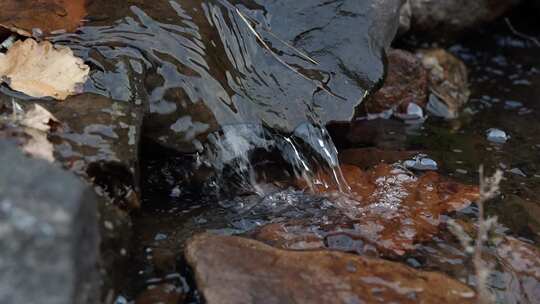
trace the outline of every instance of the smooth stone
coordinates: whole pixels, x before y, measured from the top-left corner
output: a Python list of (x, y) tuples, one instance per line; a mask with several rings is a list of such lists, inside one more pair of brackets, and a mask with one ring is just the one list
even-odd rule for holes
[(43, 160), (33, 160), (23, 155), (16, 146), (6, 141), (0, 141), (0, 237), (0, 303), (72, 304), (95, 303), (99, 300), (98, 273), (99, 241), (97, 203), (97, 198), (91, 189), (77, 177)]

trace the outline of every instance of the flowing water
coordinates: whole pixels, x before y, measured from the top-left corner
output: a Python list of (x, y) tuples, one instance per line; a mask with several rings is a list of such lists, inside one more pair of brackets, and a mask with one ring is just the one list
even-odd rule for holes
[[(194, 302), (199, 301), (180, 254), (185, 240), (197, 232), (208, 231), (224, 234), (247, 234), (265, 224), (297, 220), (308, 221), (311, 233), (326, 234), (325, 228), (345, 214), (335, 198), (297, 189), (298, 179), (314, 191), (323, 182), (316, 177), (322, 169), (334, 185), (322, 185), (342, 193), (341, 198), (347, 198), (348, 187), (339, 168), (338, 151), (325, 127), (326, 123), (350, 120), (358, 103), (376, 86), (383, 74), (382, 49), (388, 42), (384, 35), (395, 27), (381, 28), (386, 17), (376, 15), (368, 1), (313, 1), (194, 1), (92, 1), (89, 22), (76, 33), (59, 35), (53, 40), (69, 46), (90, 63), (93, 72), (85, 90), (138, 105), (145, 111), (142, 169), (143, 208), (134, 215), (134, 244), (130, 251), (131, 263), (126, 271), (127, 279), (117, 284), (127, 298), (132, 298), (148, 286), (163, 282), (170, 282), (187, 291)], [(538, 118), (540, 89), (540, 47), (515, 35), (502, 23), (491, 28), (484, 29), (448, 49), (467, 63), (471, 71), (472, 99), (458, 120), (446, 121), (430, 118), (425, 124), (412, 127), (393, 121), (382, 122), (379, 132), (386, 135), (373, 145), (423, 151), (438, 162), (440, 173), (468, 183), (477, 183), (476, 169), (483, 163), (491, 172), (498, 167), (506, 172), (502, 197), (488, 206), (488, 213), (499, 216), (500, 230), (537, 246), (540, 241), (540, 166), (540, 122)], [(413, 267), (441, 271), (474, 286), (474, 280), (469, 261), (454, 237), (444, 233), (411, 253), (396, 259)], [(496, 269), (489, 281), (502, 303), (517, 303), (526, 293), (508, 282), (515, 279), (512, 271)], [(358, 241), (328, 233), (326, 240), (332, 249), (357, 252)], [(512, 136), (506, 145), (485, 140), (489, 128), (500, 128)], [(475, 221), (476, 209), (471, 207), (455, 215), (465, 222)], [(538, 24), (533, 21), (516, 24), (526, 28), (540, 28)], [(421, 42), (413, 41), (413, 48), (421, 46)]]

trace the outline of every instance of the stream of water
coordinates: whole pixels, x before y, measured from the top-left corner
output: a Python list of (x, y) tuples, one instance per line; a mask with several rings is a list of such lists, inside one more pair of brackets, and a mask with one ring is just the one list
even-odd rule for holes
[[(141, 106), (145, 111), (142, 172), (143, 208), (134, 217), (134, 244), (128, 278), (120, 287), (129, 299), (147, 286), (166, 281), (188, 290), (194, 303), (200, 301), (188, 282), (189, 272), (182, 261), (172, 259), (174, 265), (159, 264), (169, 256), (182, 251), (185, 240), (197, 232), (210, 231), (222, 234), (246, 234), (266, 224), (295, 220), (308, 221), (310, 232), (325, 234), (323, 230), (344, 215), (335, 197), (316, 194), (318, 186), (337, 190), (342, 200), (348, 197), (349, 188), (339, 166), (338, 149), (325, 126), (331, 122), (347, 121), (352, 118), (355, 106), (374, 88), (383, 75), (382, 48), (386, 42), (376, 33), (369, 1), (314, 1), (286, 1), (173, 1), (93, 1), (88, 22), (78, 33), (58, 35), (54, 42), (70, 46), (80, 56), (89, 59), (93, 72), (85, 90)], [(366, 145), (425, 152), (439, 164), (439, 173), (469, 184), (477, 183), (476, 169), (483, 163), (489, 170), (502, 169), (506, 174), (501, 198), (488, 206), (488, 213), (499, 216), (502, 231), (538, 246), (540, 239), (540, 153), (540, 123), (538, 119), (540, 89), (540, 47), (516, 35), (502, 22), (490, 28), (482, 29), (448, 48), (470, 68), (472, 99), (458, 119), (449, 121), (432, 118), (414, 128), (393, 120), (380, 122), (378, 133), (385, 135)], [(412, 253), (395, 259), (416, 268), (440, 271), (474, 286), (473, 272), (456, 239), (448, 235), (441, 235), (422, 245)], [(524, 295), (520, 289), (508, 291), (506, 282), (513, 278), (511, 273), (497, 269), (489, 282), (503, 303), (517, 303)], [(491, 128), (499, 128), (512, 136), (507, 145), (486, 141), (486, 132)], [(357, 246), (357, 241), (337, 236), (332, 249)], [(469, 222), (474, 221), (477, 210), (473, 205), (455, 216)], [(401, 42), (404, 48), (428, 47), (422, 41)], [(536, 21), (515, 24), (524, 28), (540, 28)], [(330, 182), (317, 178), (321, 172), (331, 177)], [(298, 180), (302, 180), (308, 191), (298, 190)]]

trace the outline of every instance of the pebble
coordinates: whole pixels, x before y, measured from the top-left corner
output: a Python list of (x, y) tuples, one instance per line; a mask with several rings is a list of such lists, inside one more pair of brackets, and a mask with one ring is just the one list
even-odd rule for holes
[(162, 233), (157, 233), (154, 238), (155, 242), (156, 241), (166, 240), (167, 239), (167, 235)]
[(512, 169), (507, 172), (509, 172), (514, 174), (517, 175), (524, 177), (528, 177), (527, 176), (521, 169), (517, 168), (512, 168)]
[(502, 130), (494, 128), (492, 128), (487, 130), (487, 140), (496, 143), (506, 143), (506, 142), (509, 138), (509, 136)]
[(405, 167), (411, 169), (424, 171), (427, 170), (437, 170), (438, 166), (437, 162), (432, 159), (426, 157), (421, 155), (419, 155), (412, 160), (408, 160), (403, 163)]

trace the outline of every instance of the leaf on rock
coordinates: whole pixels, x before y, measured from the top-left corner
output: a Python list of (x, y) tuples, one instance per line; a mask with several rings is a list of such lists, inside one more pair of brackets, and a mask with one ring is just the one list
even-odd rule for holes
[(464, 185), (447, 180), (435, 172), (429, 172), (417, 177), (402, 169), (389, 165), (381, 164), (369, 171), (363, 171), (356, 166), (346, 165), (341, 166), (345, 178), (351, 189), (351, 196), (337, 195), (335, 189), (331, 184), (332, 178), (325, 174), (319, 174), (320, 182), (316, 190), (327, 194), (335, 202), (336, 206), (349, 215), (349, 219), (344, 218), (337, 224), (342, 227), (326, 229), (327, 234), (333, 231), (343, 232), (353, 239), (359, 239), (377, 248), (380, 253), (393, 256), (398, 255), (403, 255), (406, 251), (413, 250), (416, 243), (429, 240), (438, 233), (442, 215), (467, 207), (473, 201), (479, 198), (478, 187)]
[(442, 274), (417, 270), (398, 263), (332, 251), (295, 251), (279, 250), (256, 241), (244, 238), (203, 234), (190, 239), (186, 245), (185, 254), (188, 263), (194, 271), (196, 283), (207, 304), (249, 303), (410, 303), (475, 303), (475, 293), (467, 286)]
[(86, 0), (2, 0), (0, 3), (0, 26), (8, 29), (21, 35), (31, 37), (34, 29), (39, 29), (45, 34), (60, 30), (71, 31), (75, 30), (81, 23), (86, 14)]
[(24, 41), (18, 41), (10, 48), (6, 54), (0, 54), (0, 82), (5, 82), (14, 90), (22, 92), (33, 97), (44, 97), (49, 96), (59, 100), (64, 100), (70, 95), (76, 94), (82, 92), (82, 85), (87, 80), (90, 68), (79, 58), (75, 57), (70, 48), (59, 46), (54, 46), (49, 42), (46, 41), (38, 43), (32, 39), (27, 39)]

